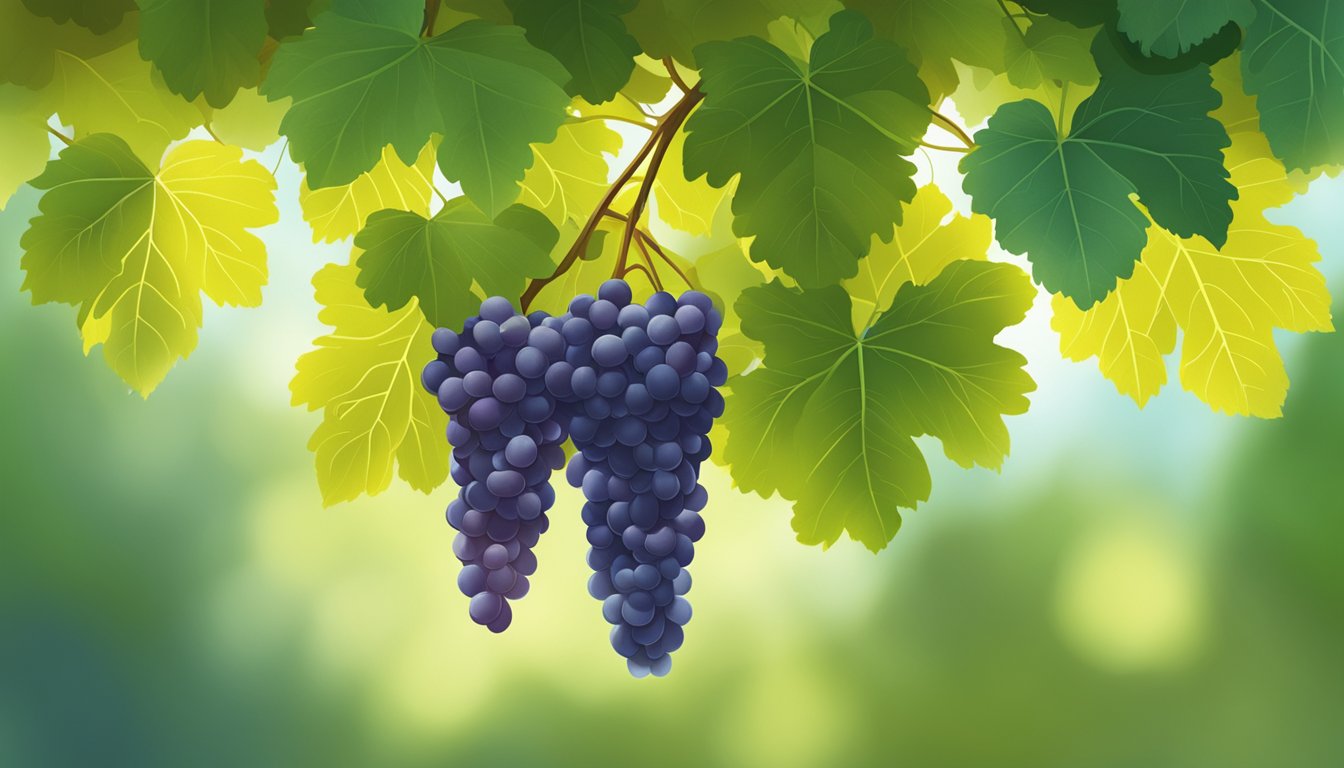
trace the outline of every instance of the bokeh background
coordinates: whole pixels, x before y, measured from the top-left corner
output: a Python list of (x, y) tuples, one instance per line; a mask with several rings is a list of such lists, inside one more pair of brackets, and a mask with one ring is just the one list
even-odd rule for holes
[[(146, 402), (129, 392), (99, 357), (83, 358), (70, 309), (31, 306), (21, 287), (19, 236), (36, 209), (36, 193), (25, 188), (0, 215), (0, 408), (0, 766), (615, 765), (644, 766), (1344, 766), (1344, 335), (1279, 336), (1293, 384), (1282, 420), (1221, 417), (1173, 384), (1141, 411), (1086, 364), (1061, 361), (1045, 300), (1001, 341), (1024, 351), (1038, 385), (1029, 414), (1009, 420), (1014, 446), (1002, 473), (957, 468), (927, 441), (935, 492), (878, 556), (845, 539), (827, 552), (793, 542), (787, 503), (737, 493), (723, 469), (706, 466), (709, 529), (693, 564), (695, 618), (669, 678), (633, 680), (608, 645), (598, 603), (588, 598), (578, 495), (564, 487), (538, 552), (542, 567), (509, 632), (495, 637), (468, 621), (442, 512), (453, 492), (447, 485), (428, 497), (404, 488), (323, 510), (305, 443), (320, 416), (289, 405), (293, 363), (321, 333), (309, 279), (322, 262), (347, 259), (348, 245), (314, 246), (296, 205), (298, 170), (280, 165), (281, 224), (265, 229), (272, 275), (260, 310), (207, 310), (199, 347)], [(1323, 179), (1274, 217), (1319, 240), (1332, 293), (1344, 299), (1344, 179)], [(956, 170), (940, 157), (921, 173), (957, 197)]]

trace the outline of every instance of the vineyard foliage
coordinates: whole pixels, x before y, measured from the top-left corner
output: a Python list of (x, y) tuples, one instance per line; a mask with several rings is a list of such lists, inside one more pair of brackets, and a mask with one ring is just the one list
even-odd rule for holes
[[(1344, 166), (1344, 0), (742, 0), (8, 0), (0, 11), (0, 207), (26, 182), (42, 195), (21, 243), (24, 286), (34, 304), (65, 303), (86, 355), (100, 354), (129, 387), (147, 398), (197, 346), (205, 302), (244, 308), (262, 303), (269, 258), (304, 259), (304, 253), (267, 254), (257, 230), (278, 221), (274, 160), (284, 157), (302, 169), (298, 205), (315, 241), (349, 243), (344, 263), (313, 266), (320, 321), (331, 327), (297, 363), (292, 400), (323, 414), (309, 445), (327, 504), (378, 493), (399, 480), (428, 494), (447, 479), (446, 417), (418, 381), (434, 327), (458, 328), (492, 294), (553, 314), (613, 276), (628, 280), (640, 302), (656, 291), (704, 290), (723, 312), (720, 353), (732, 374), (714, 456), (742, 490), (789, 499), (800, 542), (828, 546), (845, 534), (877, 552), (933, 489), (919, 436), (934, 436), (954, 463), (998, 469), (1009, 452), (1011, 416), (1026, 412), (1034, 386), (1023, 355), (995, 340), (1044, 294), (1063, 357), (1089, 361), (1140, 407), (1162, 390), (1174, 354), (1181, 385), (1220, 413), (1278, 417), (1290, 389), (1274, 333), (1333, 330), (1316, 244), (1272, 214), (1316, 178)], [(955, 153), (961, 176), (917, 185), (922, 153)], [(958, 183), (970, 204), (958, 211), (947, 191)]]

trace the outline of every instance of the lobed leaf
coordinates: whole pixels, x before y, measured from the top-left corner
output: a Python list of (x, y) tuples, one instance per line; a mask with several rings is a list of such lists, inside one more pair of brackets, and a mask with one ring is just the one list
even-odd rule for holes
[(272, 223), (278, 218), (273, 199), (274, 179), (257, 162), (243, 160), (239, 149), (210, 142), (187, 142), (171, 150), (158, 172), (151, 171), (118, 136), (97, 133), (68, 146), (32, 185), (46, 191), (39, 203), (40, 212), (22, 237), (24, 284), (36, 303), (57, 302), (79, 305), (86, 352), (101, 342), (108, 364), (132, 387), (147, 397), (177, 361), (193, 351), (202, 317), (201, 293), (220, 304), (256, 306), (267, 277), (264, 246), (246, 230)]
[(613, 98), (629, 79), (635, 66), (634, 58), (641, 52), (638, 42), (628, 33), (622, 17), (636, 5), (639, 0), (507, 0), (514, 22), (525, 29), (528, 42), (556, 57), (571, 74), (565, 90), (596, 105)]
[(874, 233), (889, 240), (893, 221), (899, 221), (901, 203), (914, 197), (913, 166), (904, 156), (912, 153), (929, 122), (928, 93), (898, 45), (873, 39), (872, 26), (856, 12), (844, 11), (832, 17), (829, 32), (816, 39), (809, 64), (801, 64), (763, 40), (752, 38), (703, 44), (698, 50), (706, 99), (688, 121), (684, 163), (688, 179), (704, 175), (712, 186), (724, 187), (734, 175), (741, 175), (733, 201), (734, 231), (741, 236), (755, 236), (750, 257), (781, 269), (806, 287), (829, 284), (854, 275)]
[(433, 331), (414, 299), (396, 311), (368, 306), (356, 284), (359, 262), (350, 265), (326, 265), (313, 278), (318, 302), (323, 306), (318, 319), (332, 327), (332, 332), (315, 340), (316, 348), (300, 357), (290, 388), (294, 405), (306, 404), (310, 410), (323, 409), (323, 418), (307, 445), (315, 455), (318, 482), (325, 505), (379, 493), (390, 485), (394, 471), (415, 489), (428, 493), (447, 477), (449, 448), (443, 434), (448, 420), (432, 397), (420, 385), (420, 367), (433, 354), (430, 339)]

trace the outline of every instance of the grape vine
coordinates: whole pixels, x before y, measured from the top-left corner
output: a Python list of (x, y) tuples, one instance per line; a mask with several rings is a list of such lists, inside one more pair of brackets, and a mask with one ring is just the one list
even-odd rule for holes
[[(770, 0), (707, 4), (668, 0), (23, 0), (0, 9), (0, 206), (25, 183), (41, 195), (21, 242), (24, 289), (34, 302), (68, 305), (86, 355), (97, 349), (129, 387), (147, 398), (197, 346), (205, 305), (257, 307), (268, 280), (266, 245), (256, 232), (278, 221), (276, 176), (300, 175), (299, 206), (316, 242), (351, 242), (348, 259), (316, 269), (313, 283), (326, 333), (297, 362), (292, 402), (322, 413), (309, 444), (326, 505), (383, 492), (397, 480), (430, 495), (451, 476), (461, 489), (448, 509), (470, 617), (496, 631), (507, 627), (536, 567), (530, 550), (554, 513), (550, 476), (572, 446), (595, 573), (591, 584), (633, 673), (665, 674), (688, 612), (684, 571), (706, 501), (697, 483), (714, 419), (724, 428), (714, 457), (741, 491), (786, 499), (799, 541), (829, 547), (845, 535), (878, 552), (933, 489), (919, 436), (932, 435), (957, 465), (999, 468), (1009, 453), (1008, 417), (1026, 411), (1034, 385), (1021, 354), (994, 341), (1045, 293), (1061, 356), (1090, 361), (1140, 408), (1168, 383), (1167, 357), (1179, 354), (1178, 382), (1218, 412), (1267, 418), (1280, 415), (1290, 387), (1274, 334), (1334, 329), (1316, 243), (1268, 215), (1344, 162), (1344, 0), (1259, 0), (1175, 4), (1157, 0)], [(922, 179), (917, 158), (934, 152), (956, 162)]]

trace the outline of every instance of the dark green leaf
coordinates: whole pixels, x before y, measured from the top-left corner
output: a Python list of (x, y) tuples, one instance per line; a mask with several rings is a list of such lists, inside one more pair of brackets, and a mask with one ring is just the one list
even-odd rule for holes
[(1252, 0), (1201, 0), (1197, 2), (1174, 2), (1170, 0), (1118, 0), (1117, 28), (1138, 45), (1145, 56), (1157, 56), (1172, 58), (1187, 52), (1197, 45), (1211, 38), (1231, 22), (1245, 24), (1256, 14)]
[(1085, 28), (1099, 25), (1115, 19), (1116, 13), (1116, 0), (1018, 0), (1018, 4), (1032, 12), (1049, 15), (1057, 19)]
[(875, 234), (887, 241), (901, 215), (901, 203), (914, 198), (913, 165), (904, 156), (912, 153), (929, 122), (928, 93), (899, 45), (873, 39), (871, 25), (859, 14), (848, 10), (831, 17), (830, 31), (816, 39), (806, 66), (759, 38), (703, 44), (695, 51), (702, 68), (705, 101), (688, 121), (684, 160), (687, 179), (706, 175), (710, 184), (721, 188), (737, 173), (742, 177), (733, 201), (735, 233), (755, 237), (750, 256), (784, 270), (805, 287), (829, 284), (854, 275)]
[(1096, 92), (1077, 107), (1069, 134), (1060, 135), (1049, 108), (1031, 99), (1002, 106), (976, 138), (979, 148), (963, 160), (964, 188), (972, 197), (972, 209), (996, 219), (996, 239), (1009, 251), (1030, 256), (1035, 279), (1048, 289), (1069, 296), (1084, 309), (1113, 290), (1117, 279), (1128, 277), (1147, 240), (1148, 219), (1128, 198), (1135, 193), (1157, 223), (1184, 237), (1200, 234), (1218, 246), (1225, 242), (1236, 190), (1228, 181), (1221, 150), (1230, 143), (1225, 128), (1207, 114), (1221, 103), (1206, 66), (1176, 74), (1146, 77), (1126, 65), (1103, 39), (1093, 47), (1102, 77)]
[(259, 54), (268, 34), (264, 0), (140, 0), (140, 52), (142, 57), (156, 65), (170, 90), (190, 100), (204, 94), (206, 102), (217, 109), (227, 106), (239, 88), (255, 85), (260, 73)]
[(640, 53), (639, 44), (628, 33), (621, 16), (636, 5), (636, 0), (507, 0), (516, 24), (524, 28), (529, 42), (555, 56), (572, 75), (566, 86), (568, 92), (595, 104), (610, 100), (629, 79), (634, 66), (634, 57)]
[(1321, 165), (1344, 163), (1344, 3), (1339, 0), (1257, 0), (1255, 20), (1247, 27), (1241, 60), (1245, 91), (1257, 97), (1262, 126), (1275, 154), (1291, 168), (1306, 169)]
[(419, 38), (423, 4), (409, 1), (337, 0), (311, 31), (279, 47), (261, 91), (272, 100), (290, 96), (294, 101), (281, 125), (295, 160), (304, 163), (309, 184), (315, 188), (348, 183), (377, 163), (384, 146), (391, 144), (404, 163), (411, 164), (432, 133), (440, 133), (439, 165), (449, 180), (460, 181), (466, 194), (488, 215), (500, 212), (519, 196), (518, 182), (533, 159), (531, 144), (551, 141), (564, 118), (569, 99), (562, 86), (569, 76), (556, 59), (526, 43), (521, 29), (471, 20), (429, 40)]

